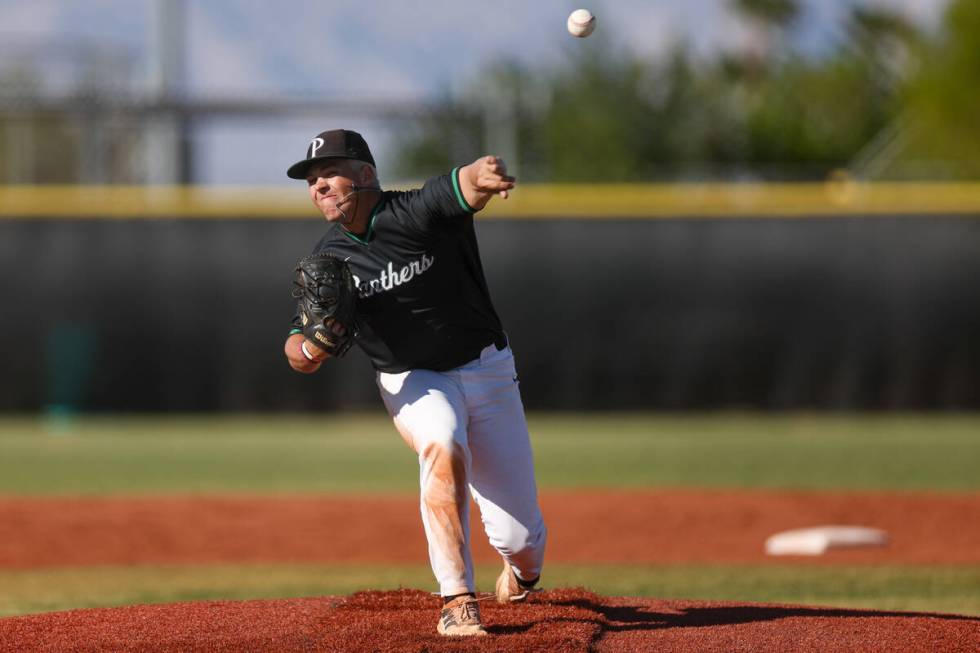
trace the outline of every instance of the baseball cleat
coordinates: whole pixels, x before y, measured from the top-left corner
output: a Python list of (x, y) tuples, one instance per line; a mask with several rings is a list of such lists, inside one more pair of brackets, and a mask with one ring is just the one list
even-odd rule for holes
[(530, 586), (522, 585), (512, 567), (505, 559), (503, 569), (496, 582), (496, 599), (498, 603), (505, 604), (524, 601), (530, 593), (540, 591)]
[(461, 595), (443, 606), (439, 622), (437, 626), (437, 632), (442, 635), (449, 636), (484, 636), (488, 634), (483, 628), (481, 623), (479, 605), (474, 597), (467, 595)]

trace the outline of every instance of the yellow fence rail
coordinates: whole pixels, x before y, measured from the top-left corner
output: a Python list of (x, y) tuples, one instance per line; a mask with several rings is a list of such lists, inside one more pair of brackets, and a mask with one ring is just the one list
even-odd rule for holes
[[(521, 184), (507, 201), (494, 200), (482, 215), (497, 219), (548, 218), (568, 219), (625, 218), (718, 218), (763, 217), (781, 218), (835, 216), (955, 215), (980, 218), (980, 183), (869, 183), (834, 181), (822, 183), (763, 184), (749, 183), (725, 184), (706, 183), (652, 184)], [(317, 217), (302, 186), (116, 186), (40, 185), (32, 186), (0, 186), (0, 218), (68, 218), (91, 219), (168, 218), (278, 218)]]

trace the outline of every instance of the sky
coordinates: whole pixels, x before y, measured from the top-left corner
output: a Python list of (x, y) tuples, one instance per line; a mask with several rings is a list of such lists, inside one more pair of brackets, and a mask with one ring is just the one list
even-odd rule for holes
[[(185, 0), (187, 29), (186, 74), (180, 85), (184, 92), (197, 97), (259, 97), (298, 96), (353, 99), (384, 99), (429, 98), (474, 85), (489, 62), (505, 57), (536, 66), (558, 65), (572, 48), (618, 46), (652, 57), (681, 41), (701, 55), (732, 48), (750, 38), (746, 27), (729, 12), (727, 0), (607, 0), (586, 5), (597, 17), (597, 30), (604, 38), (575, 39), (565, 32), (565, 18), (584, 1), (547, 0), (531, 3), (521, 0), (501, 0), (491, 3), (462, 0), (425, 0), (409, 4), (400, 0), (291, 0), (287, 4), (256, 0)], [(76, 48), (99, 47), (122, 62), (126, 69), (115, 73), (133, 87), (146, 88), (157, 0), (0, 0), (0, 54), (13, 47), (61, 61), (50, 67), (50, 85), (55, 89), (78, 74)], [(280, 169), (300, 156), (310, 138), (324, 126), (300, 119), (283, 123), (223, 123), (198, 130), (199, 172), (203, 182), (280, 183)], [(948, 0), (802, 0), (806, 10), (797, 33), (798, 44), (806, 51), (817, 53), (840, 37), (838, 23), (851, 4), (885, 6), (928, 28), (935, 27)], [(385, 127), (352, 117), (344, 117), (348, 127), (367, 132), (380, 162), (387, 159)], [(267, 155), (263, 161), (242, 161), (242, 141)], [(229, 160), (236, 162), (235, 179), (228, 179)]]

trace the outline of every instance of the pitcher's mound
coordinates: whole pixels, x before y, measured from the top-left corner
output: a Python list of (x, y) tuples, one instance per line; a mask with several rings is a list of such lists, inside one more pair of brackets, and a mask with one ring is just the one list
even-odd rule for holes
[(0, 651), (95, 651), (252, 652), (323, 651), (347, 653), (385, 651), (643, 652), (702, 652), (757, 651), (972, 652), (980, 650), (980, 617), (758, 604), (715, 603), (603, 597), (581, 589), (562, 589), (538, 593), (525, 603), (499, 607), (491, 600), (480, 603), (489, 638), (443, 638), (434, 631), (441, 600), (421, 591), (360, 592), (349, 597), (187, 603), (69, 611), (0, 619)]

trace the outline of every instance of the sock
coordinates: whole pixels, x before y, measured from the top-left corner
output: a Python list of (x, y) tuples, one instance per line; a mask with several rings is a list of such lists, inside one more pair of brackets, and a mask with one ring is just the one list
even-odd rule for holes
[(470, 592), (465, 593), (443, 597), (443, 605), (447, 604), (460, 596), (468, 596), (474, 599), (476, 598), (474, 593)]
[(520, 586), (525, 589), (532, 589), (538, 582), (541, 576), (538, 576), (531, 580), (524, 580), (517, 576), (517, 581)]

